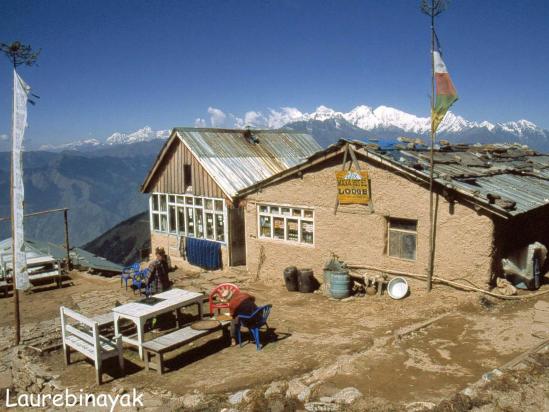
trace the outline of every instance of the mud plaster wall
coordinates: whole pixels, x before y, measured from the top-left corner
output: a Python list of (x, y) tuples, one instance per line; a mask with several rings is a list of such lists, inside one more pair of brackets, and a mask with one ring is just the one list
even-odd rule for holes
[[(260, 278), (281, 281), (283, 269), (290, 265), (313, 268), (317, 277), (321, 280), (323, 264), (329, 259), (331, 250), (346, 262), (371, 265), (383, 268), (424, 274), (427, 266), (429, 237), (429, 191), (419, 185), (380, 167), (360, 161), (361, 168), (369, 170), (371, 181), (374, 213), (370, 213), (369, 207), (361, 205), (340, 205), (335, 216), (334, 211), (336, 188), (335, 172), (341, 169), (342, 158), (340, 157), (307, 170), (302, 177), (294, 177), (250, 195), (246, 200), (247, 269), (253, 275), (257, 274), (260, 254), (264, 254), (264, 260), (259, 274)], [(454, 203), (453, 210), (445, 199), (440, 195), (438, 217), (437, 250), (435, 264), (436, 274), (447, 278), (466, 277), (480, 285), (484, 285), (490, 277), (493, 247), (493, 223), (491, 219), (462, 204)], [(315, 212), (315, 245), (311, 246), (266, 239), (258, 239), (257, 203), (268, 203), (312, 207)], [(388, 216), (417, 220), (417, 258), (415, 262), (387, 256)]]
[[(154, 232), (151, 232), (151, 250), (153, 254), (152, 258), (154, 258), (154, 251), (156, 247), (163, 247), (170, 257), (172, 265), (176, 265), (183, 268), (196, 268), (188, 263), (180, 254), (177, 241), (177, 236)], [(227, 268), (229, 260), (227, 245), (221, 245), (222, 262), (223, 268)]]
[[(525, 215), (515, 217), (508, 221), (500, 220), (495, 220), (495, 254), (493, 272), (499, 275), (502, 275), (501, 259), (508, 257), (513, 254), (519, 249), (525, 248), (530, 244), (537, 241), (549, 248), (549, 204)], [(542, 273), (549, 271), (549, 259), (542, 269)]]

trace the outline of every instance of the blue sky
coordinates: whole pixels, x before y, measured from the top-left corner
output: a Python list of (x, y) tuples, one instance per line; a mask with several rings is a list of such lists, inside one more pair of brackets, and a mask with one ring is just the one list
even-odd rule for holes
[[(210, 105), (241, 116), (245, 111), (290, 106), (309, 113), (321, 104), (345, 112), (359, 104), (392, 106), (418, 115), (427, 116), (430, 85), (429, 32), (428, 18), (419, 12), (419, 0), (359, 0), (305, 1), (289, 0), (83, 1), (15, 1), (3, 0), (0, 4), (0, 41), (8, 42), (17, 39), (42, 49), (38, 67), (22, 68), (20, 73), (41, 97), (38, 105), (30, 109), (28, 136), (34, 144), (58, 143), (88, 137), (104, 138), (116, 131), (133, 131), (145, 125), (158, 129), (181, 125), (192, 125), (197, 117), (207, 118)], [(508, 121), (525, 118), (549, 129), (549, 2), (545, 0), (454, 0), (438, 22), (438, 31), (447, 65), (461, 97), (452, 110), (470, 120)], [(0, 134), (10, 132), (11, 74), (8, 60), (0, 60)]]

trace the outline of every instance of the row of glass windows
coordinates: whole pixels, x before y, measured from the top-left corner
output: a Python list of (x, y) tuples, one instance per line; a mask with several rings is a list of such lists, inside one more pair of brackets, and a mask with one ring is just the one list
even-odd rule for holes
[(160, 232), (174, 234), (182, 236), (202, 238), (221, 242), (225, 242), (226, 236), (225, 231), (226, 211), (224, 199), (218, 199), (187, 195), (183, 196), (164, 194), (153, 194), (150, 201), (151, 215), (151, 224), (152, 230)]
[[(261, 238), (268, 238), (308, 244), (314, 244), (314, 211), (310, 209), (283, 206), (267, 205), (258, 205), (258, 236)], [(390, 218), (388, 221), (388, 255), (394, 257), (410, 260), (416, 260), (417, 236), (417, 221), (406, 219)]]
[(283, 240), (290, 242), (296, 242), (308, 244), (314, 244), (314, 211), (310, 209), (269, 205), (258, 205), (259, 227), (258, 237), (262, 238), (269, 238)]

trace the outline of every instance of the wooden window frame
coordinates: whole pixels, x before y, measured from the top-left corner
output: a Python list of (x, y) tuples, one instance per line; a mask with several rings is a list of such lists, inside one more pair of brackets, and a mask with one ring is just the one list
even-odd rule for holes
[[(271, 203), (262, 203), (257, 205), (257, 237), (261, 240), (268, 240), (286, 243), (292, 245), (315, 247), (316, 242), (315, 210), (313, 208), (304, 206), (283, 205)], [(313, 242), (311, 243), (303, 241), (302, 223), (313, 224)], [(297, 220), (298, 240), (288, 240), (288, 220)], [(282, 239), (274, 237), (274, 219), (276, 218), (283, 219), (284, 238)], [(261, 217), (266, 217), (270, 218), (270, 236), (266, 236), (262, 235), (261, 226)], [(305, 210), (312, 212), (312, 217), (305, 217)], [(283, 209), (289, 209), (289, 214), (282, 213)], [(300, 215), (294, 215), (294, 211), (299, 211)], [(266, 212), (260, 210), (265, 207), (268, 208)], [(271, 208), (274, 208), (278, 210), (277, 212), (272, 212)]]
[[(403, 218), (393, 217), (389, 217), (387, 220), (387, 256), (392, 258), (399, 259), (412, 262), (417, 261), (417, 256), (418, 234), (417, 230), (418, 224), (418, 220), (416, 219)], [(412, 259), (405, 257), (401, 256), (401, 252), (399, 255), (392, 255), (390, 246), (391, 240), (391, 232), (395, 232), (407, 234), (413, 234), (415, 237), (415, 257)], [(414, 230), (395, 228), (391, 228), (391, 221), (397, 221), (395, 220), (406, 221), (415, 223), (416, 229)]]
[[(149, 198), (150, 218), (150, 228), (151, 232), (180, 236), (195, 237), (224, 244), (227, 244), (228, 234), (228, 230), (227, 207), (225, 199), (193, 195), (191, 194), (174, 194), (157, 192), (153, 192)], [(153, 196), (165, 196), (167, 206), (165, 211), (153, 210)], [(159, 215), (159, 226), (160, 224), (160, 215), (164, 215), (166, 219), (167, 223), (165, 231), (153, 228), (153, 215)], [(206, 214), (213, 214), (213, 239), (206, 238)], [(187, 217), (188, 209), (192, 209), (194, 226), (192, 234), (188, 233), (187, 226)], [(201, 213), (203, 229), (203, 237), (197, 237), (197, 213)], [(169, 211), (171, 207), (175, 207), (175, 231), (171, 226), (169, 215)], [(185, 217), (184, 230), (180, 230), (180, 216), (179, 210), (182, 209)], [(217, 215), (222, 216), (223, 229), (221, 233), (218, 229), (217, 220)], [(216, 202), (222, 202), (222, 210), (216, 210)], [(206, 209), (206, 200), (211, 201), (212, 209)], [(217, 240), (221, 234), (224, 240)], [(160, 210), (160, 197), (158, 203)], [(173, 195), (173, 201), (169, 200)], [(186, 203), (189, 198), (190, 204)]]

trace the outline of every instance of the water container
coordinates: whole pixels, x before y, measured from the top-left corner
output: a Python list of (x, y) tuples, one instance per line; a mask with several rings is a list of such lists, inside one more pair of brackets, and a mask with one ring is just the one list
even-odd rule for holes
[(342, 299), (350, 296), (351, 286), (351, 279), (347, 271), (338, 271), (331, 274), (330, 293), (332, 297), (338, 299)]
[(301, 269), (298, 275), (299, 291), (303, 293), (312, 293), (317, 287), (318, 283), (314, 277), (313, 269)]
[(298, 271), (296, 267), (294, 266), (290, 266), (285, 269), (283, 273), (285, 284), (288, 291), (298, 291)]
[(326, 264), (324, 268), (323, 275), (323, 282), (324, 280), (323, 289), (325, 294), (329, 296), (332, 293), (330, 292), (331, 286), (330, 287), (332, 275), (335, 273), (348, 273), (345, 264), (341, 261), (338, 260), (336, 256), (332, 256), (332, 259), (328, 262)]

